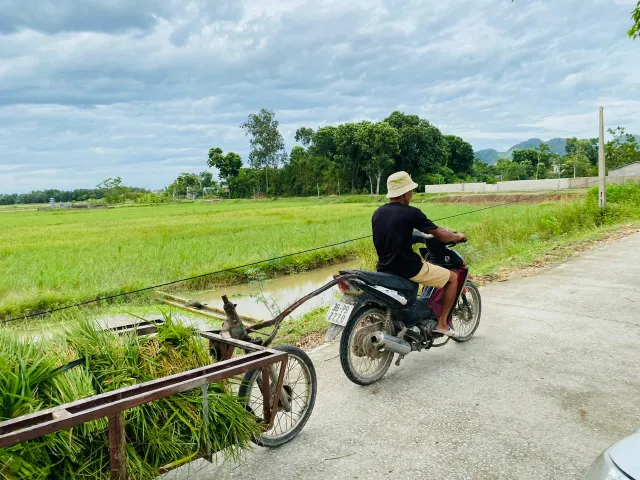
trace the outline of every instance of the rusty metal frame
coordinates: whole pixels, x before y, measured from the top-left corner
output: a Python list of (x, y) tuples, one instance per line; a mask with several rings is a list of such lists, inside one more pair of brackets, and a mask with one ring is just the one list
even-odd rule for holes
[[(217, 363), (69, 403), (31, 414), (0, 422), (0, 448), (5, 448), (55, 432), (69, 429), (86, 422), (107, 417), (108, 426), (111, 480), (127, 480), (125, 448), (124, 421), (123, 411), (179, 393), (200, 387), (255, 370), (261, 375), (263, 400), (263, 420), (269, 419), (264, 431), (272, 429), (278, 409), (288, 357), (286, 352), (267, 347), (274, 340), (282, 320), (307, 301), (345, 280), (355, 277), (352, 273), (337, 276), (328, 283), (299, 299), (273, 319), (253, 324), (246, 329), (247, 334), (274, 325), (274, 330), (261, 345), (223, 336), (221, 329), (198, 333), (210, 341), (210, 351), (219, 358)], [(157, 326), (165, 322), (159, 319), (113, 328), (119, 334), (133, 333), (144, 335), (157, 332)], [(269, 367), (277, 363), (281, 364), (272, 403)], [(235, 348), (243, 349), (247, 355), (232, 358)], [(211, 453), (207, 451), (203, 456), (210, 457)], [(174, 305), (188, 310), (185, 305)], [(163, 467), (160, 473), (168, 471)]]
[[(244, 355), (220, 361), (214, 364), (83, 399), (5, 421), (0, 423), (0, 448), (5, 448), (55, 432), (69, 429), (86, 422), (107, 417), (108, 425), (111, 479), (123, 480), (127, 479), (125, 456), (124, 417), (122, 411), (141, 405), (255, 370), (261, 370), (267, 374), (263, 381), (263, 387), (267, 394), (264, 401), (264, 420), (268, 419), (265, 431), (272, 427), (279, 407), (279, 393), (282, 388), (288, 356), (286, 352), (222, 337), (213, 333), (201, 332), (212, 342), (219, 342), (230, 346), (252, 351)], [(280, 362), (280, 373), (274, 395), (273, 406), (269, 407), (270, 402), (269, 367)], [(151, 326), (144, 325), (145, 330)]]
[(246, 333), (253, 333), (263, 328), (271, 326), (275, 326), (274, 330), (269, 337), (263, 343), (263, 345), (267, 346), (274, 340), (281, 322), (285, 318), (308, 300), (328, 290), (342, 281), (357, 277), (355, 274), (342, 274), (344, 275), (339, 275), (329, 282), (321, 287), (302, 297), (288, 307), (273, 319), (254, 324), (246, 329)]

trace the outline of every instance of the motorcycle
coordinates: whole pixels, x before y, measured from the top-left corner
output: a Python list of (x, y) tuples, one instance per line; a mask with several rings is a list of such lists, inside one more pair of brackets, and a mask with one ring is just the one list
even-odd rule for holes
[(381, 379), (390, 367), (394, 354), (398, 355), (396, 366), (409, 353), (444, 346), (451, 338), (456, 342), (466, 342), (473, 336), (479, 325), (481, 313), (481, 298), (478, 288), (471, 280), (468, 268), (463, 258), (451, 248), (456, 243), (444, 243), (432, 236), (413, 231), (413, 244), (425, 244), (419, 250), (421, 257), (431, 263), (455, 271), (458, 279), (457, 297), (448, 319), (448, 325), (458, 332), (458, 337), (450, 337), (434, 331), (442, 309), (441, 302), (443, 290), (438, 288), (422, 286), (408, 279), (391, 274), (356, 270), (341, 270), (333, 278), (343, 296), (331, 305), (326, 317), (331, 324), (325, 339), (331, 341), (342, 332), (339, 349), (342, 369), (350, 380), (359, 385), (369, 385)]

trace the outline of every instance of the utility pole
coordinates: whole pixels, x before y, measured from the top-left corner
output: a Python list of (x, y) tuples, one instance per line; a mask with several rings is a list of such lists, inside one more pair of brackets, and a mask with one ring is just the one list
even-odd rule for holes
[(606, 206), (606, 191), (605, 162), (604, 139), (604, 131), (603, 108), (601, 105), (599, 108), (599, 175), (599, 207), (603, 210)]

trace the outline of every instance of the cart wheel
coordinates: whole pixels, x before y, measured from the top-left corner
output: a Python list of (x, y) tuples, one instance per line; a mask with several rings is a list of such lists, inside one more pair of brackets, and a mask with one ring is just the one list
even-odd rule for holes
[[(283, 396), (279, 402), (278, 408), (272, 428), (259, 436), (253, 438), (253, 442), (260, 446), (273, 448), (278, 447), (290, 441), (301, 431), (311, 414), (315, 403), (317, 388), (317, 380), (315, 368), (310, 358), (302, 349), (289, 345), (282, 345), (273, 348), (287, 352), (288, 358), (283, 383)], [(262, 379), (260, 370), (255, 370), (246, 373), (238, 392), (238, 396), (248, 409), (263, 421), (263, 398), (261, 389)], [(278, 363), (271, 366), (271, 378), (277, 380), (282, 365)], [(271, 392), (271, 403), (274, 397), (276, 382), (271, 379), (270, 384)]]

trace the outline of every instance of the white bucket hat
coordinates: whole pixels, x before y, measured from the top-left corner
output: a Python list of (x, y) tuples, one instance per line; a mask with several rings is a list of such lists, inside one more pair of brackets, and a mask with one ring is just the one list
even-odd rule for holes
[(388, 188), (387, 198), (393, 198), (398, 197), (420, 186), (413, 181), (408, 173), (404, 171), (399, 171), (389, 176), (387, 180), (387, 190)]

